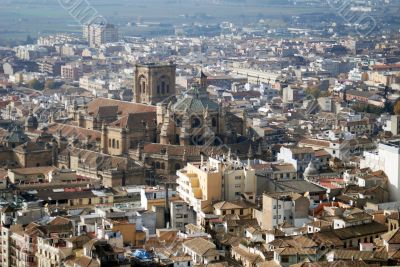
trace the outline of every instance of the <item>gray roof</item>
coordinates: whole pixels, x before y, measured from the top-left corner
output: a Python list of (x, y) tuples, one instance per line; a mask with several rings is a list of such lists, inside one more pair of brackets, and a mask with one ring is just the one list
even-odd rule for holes
[(173, 110), (178, 111), (193, 113), (202, 113), (206, 110), (207, 106), (209, 111), (218, 111), (219, 109), (219, 105), (215, 102), (212, 101), (206, 97), (186, 96), (185, 97), (177, 101), (172, 107)]
[(10, 132), (10, 134), (5, 137), (5, 141), (9, 142), (10, 143), (24, 143), (30, 140), (26, 134), (22, 131), (22, 129), (17, 126)]
[(277, 182), (277, 191), (280, 192), (295, 192), (301, 194), (303, 194), (307, 192), (312, 193), (316, 193), (323, 192), (327, 191), (324, 188), (304, 180), (282, 180)]

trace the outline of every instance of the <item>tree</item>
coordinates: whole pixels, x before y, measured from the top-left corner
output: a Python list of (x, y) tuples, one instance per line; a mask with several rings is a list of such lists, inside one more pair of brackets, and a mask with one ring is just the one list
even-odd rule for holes
[(33, 79), (29, 81), (28, 84), (31, 89), (38, 90), (42, 90), (44, 89), (44, 85), (43, 82), (42, 82), (37, 79)]
[(44, 87), (47, 89), (55, 89), (56, 85), (55, 87), (55, 83), (54, 80), (48, 79), (50, 80), (46, 80)]

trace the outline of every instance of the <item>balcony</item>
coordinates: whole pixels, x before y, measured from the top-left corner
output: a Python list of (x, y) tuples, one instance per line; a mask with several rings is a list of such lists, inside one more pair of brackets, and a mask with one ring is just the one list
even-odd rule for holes
[(199, 184), (199, 180), (197, 176), (196, 177), (188, 178), (190, 179), (190, 183), (192, 188), (195, 188), (200, 186)]

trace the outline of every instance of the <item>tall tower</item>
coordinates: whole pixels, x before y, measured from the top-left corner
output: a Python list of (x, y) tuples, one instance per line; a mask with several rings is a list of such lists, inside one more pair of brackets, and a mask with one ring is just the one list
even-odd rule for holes
[(204, 73), (203, 70), (200, 70), (196, 77), (196, 82), (200, 88), (201, 89), (205, 91), (206, 90), (208, 86), (207, 77)]
[(167, 98), (176, 94), (175, 88), (176, 80), (176, 65), (171, 62), (168, 64), (156, 64), (152, 63), (146, 64), (140, 64), (136, 65), (135, 76), (134, 89), (134, 102), (138, 103), (149, 104), (153, 105), (159, 103)]

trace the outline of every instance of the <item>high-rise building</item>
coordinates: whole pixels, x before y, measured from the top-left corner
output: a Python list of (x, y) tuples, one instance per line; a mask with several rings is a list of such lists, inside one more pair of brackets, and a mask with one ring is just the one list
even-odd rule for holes
[(119, 39), (118, 29), (115, 25), (111, 24), (89, 24), (83, 26), (83, 36), (87, 41), (91, 47), (97, 47), (103, 44), (108, 43), (117, 42)]

